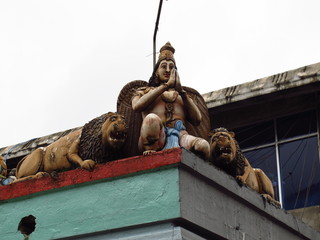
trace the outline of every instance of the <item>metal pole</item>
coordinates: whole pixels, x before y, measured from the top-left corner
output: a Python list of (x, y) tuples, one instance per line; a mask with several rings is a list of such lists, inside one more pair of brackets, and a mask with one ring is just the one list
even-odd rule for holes
[(160, 0), (158, 11), (157, 17), (155, 25), (154, 33), (153, 38), (153, 67), (155, 67), (156, 63), (156, 38), (158, 27), (161, 11), (162, 5), (163, 0)]
[(277, 168), (278, 182), (279, 200), (281, 206), (283, 207), (283, 203), (282, 186), (282, 180), (281, 171), (280, 166), (281, 168), (280, 161), (279, 146), (277, 128), (277, 123), (275, 118), (274, 121), (274, 126), (275, 138), (275, 142), (276, 160)]

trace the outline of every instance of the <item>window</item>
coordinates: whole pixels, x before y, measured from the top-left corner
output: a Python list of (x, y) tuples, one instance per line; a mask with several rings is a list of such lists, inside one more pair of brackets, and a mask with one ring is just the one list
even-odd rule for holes
[(271, 180), (274, 186), (276, 199), (280, 201), (286, 210), (316, 205), (320, 205), (320, 171), (317, 122), (316, 111), (309, 111), (257, 124), (235, 129), (236, 137), (242, 150), (253, 167), (260, 168), (264, 171)]
[(283, 200), (284, 198), (283, 207), (286, 209), (293, 209), (316, 205), (320, 205), (320, 198), (319, 194), (320, 190), (320, 173), (317, 141), (317, 137), (312, 137), (282, 144), (280, 146), (279, 151), (282, 182)]
[(265, 122), (258, 124), (253, 125), (235, 130), (236, 138), (238, 141), (242, 149), (254, 146), (258, 146), (263, 145), (274, 142), (274, 125), (273, 121), (267, 121), (269, 122)]
[(244, 153), (247, 159), (249, 159), (250, 163), (253, 167), (263, 169), (263, 170), (272, 182), (275, 192), (275, 199), (279, 200), (278, 191), (279, 193), (278, 184), (277, 164), (275, 148), (273, 147), (264, 147), (266, 148), (262, 148), (255, 150), (248, 151)]

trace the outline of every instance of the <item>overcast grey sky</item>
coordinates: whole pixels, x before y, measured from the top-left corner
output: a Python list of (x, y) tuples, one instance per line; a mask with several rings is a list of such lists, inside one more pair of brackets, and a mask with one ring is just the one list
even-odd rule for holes
[[(0, 1), (0, 76), (1, 82), (0, 105), (1, 112), (0, 137), (0, 147), (8, 146), (53, 133), (84, 125), (88, 121), (109, 111), (115, 111), (118, 93), (127, 82), (138, 79), (148, 80), (152, 72), (152, 41), (159, 0), (119, 0), (115, 1), (101, 0), (11, 0)], [(319, 29), (320, 17), (320, 2), (316, 0), (171, 0), (163, 2), (157, 41), (157, 50), (169, 40), (176, 50), (175, 56), (182, 84), (197, 89), (201, 94), (315, 63), (320, 62), (320, 33)]]

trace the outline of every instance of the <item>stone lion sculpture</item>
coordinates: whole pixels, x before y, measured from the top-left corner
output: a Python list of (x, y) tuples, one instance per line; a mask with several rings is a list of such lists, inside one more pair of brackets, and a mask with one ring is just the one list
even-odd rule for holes
[(127, 135), (128, 128), (123, 116), (117, 113), (110, 112), (92, 120), (79, 129), (70, 133), (51, 144), (45, 148), (39, 148), (35, 150), (30, 154), (23, 158), (18, 164), (16, 170), (16, 175), (17, 179), (15, 182), (34, 178), (38, 178), (49, 173), (61, 170), (68, 170), (76, 167), (80, 167), (87, 170), (92, 170), (96, 163), (100, 163), (118, 159), (122, 157), (120, 149), (125, 142)]
[(14, 172), (15, 174), (15, 169), (12, 169), (9, 173), (8, 170), (5, 159), (1, 156), (0, 157), (0, 186), (3, 185), (7, 185), (13, 182), (16, 178)]
[(237, 141), (235, 140), (234, 136), (235, 136), (234, 132), (230, 132), (224, 128), (218, 128), (213, 130), (210, 136), (209, 142), (210, 146), (211, 156), (212, 163), (223, 170), (227, 173), (234, 177), (241, 183), (246, 185), (261, 194), (269, 201), (273, 203), (279, 207), (280, 203), (274, 199), (274, 191), (273, 186), (271, 181), (264, 172), (260, 169), (252, 168), (249, 162), (245, 157), (242, 152)]
[(6, 178), (7, 174), (7, 166), (2, 156), (0, 156), (0, 178)]

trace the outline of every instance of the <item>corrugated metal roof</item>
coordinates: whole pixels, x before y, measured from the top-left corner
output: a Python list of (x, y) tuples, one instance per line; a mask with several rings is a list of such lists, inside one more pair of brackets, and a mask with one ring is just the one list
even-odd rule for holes
[(5, 148), (0, 148), (0, 155), (7, 159), (5, 160), (19, 157), (24, 156), (30, 153), (34, 150), (39, 147), (44, 147), (50, 144), (64, 136), (80, 128), (80, 127), (76, 128), (75, 128), (60, 132), (41, 137), (32, 139), (15, 145), (4, 147)]
[(310, 65), (293, 70), (263, 78), (253, 81), (230, 87), (207, 93), (202, 95), (209, 109), (215, 107), (230, 103), (239, 101), (258, 96), (260, 96), (283, 90), (301, 86), (320, 81), (320, 63), (315, 63), (317, 64)]

